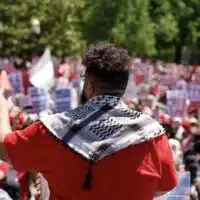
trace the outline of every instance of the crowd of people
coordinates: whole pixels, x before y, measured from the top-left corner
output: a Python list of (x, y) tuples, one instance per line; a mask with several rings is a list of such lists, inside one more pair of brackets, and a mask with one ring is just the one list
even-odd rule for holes
[[(200, 84), (200, 66), (196, 65), (192, 66), (172, 63), (167, 63), (160, 61), (155, 61), (148, 59), (133, 58), (131, 67), (131, 71), (129, 81), (126, 92), (124, 96), (124, 100), (132, 109), (146, 113), (157, 119), (164, 127), (169, 138), (169, 141), (172, 148), (175, 163), (177, 171), (183, 168), (191, 173), (191, 182), (192, 188), (191, 199), (195, 200), (200, 199), (200, 124), (199, 120), (200, 116), (200, 102), (191, 102), (188, 98), (185, 105), (187, 112), (185, 116), (171, 116), (171, 112), (169, 114), (167, 92), (175, 90), (187, 90), (187, 84)], [(24, 128), (30, 124), (40, 116), (46, 114), (45, 112), (39, 113), (32, 113), (29, 107), (20, 106), (19, 100), (22, 96), (26, 96), (28, 92), (28, 88), (34, 86), (29, 79), (29, 73), (30, 69), (38, 61), (39, 57), (33, 57), (32, 62), (23, 62), (19, 59), (9, 58), (1, 58), (0, 66), (1, 66), (0, 86), (1, 86), (5, 95), (15, 104), (10, 115), (10, 121), (13, 130), (19, 130)], [(77, 94), (71, 96), (71, 109), (77, 106), (79, 101), (79, 97), (83, 86), (83, 81), (84, 67), (79, 57), (67, 57), (61, 60), (53, 57), (55, 80), (55, 84), (48, 94), (49, 96), (50, 108), (47, 113), (54, 113), (56, 109), (53, 93), (56, 87), (66, 87), (73, 91)], [(16, 173), (16, 177), (12, 181), (10, 186), (8, 182), (9, 173), (13, 173), (13, 168), (3, 161), (0, 164), (0, 170), (1, 188), (7, 192), (14, 199), (27, 199), (33, 196), (37, 199), (41, 194), (41, 188), (37, 182), (39, 176), (40, 182), (42, 176), (35, 172), (24, 172)], [(23, 92), (16, 94), (13, 90), (12, 82), (9, 81), (9, 75), (17, 72), (21, 72), (22, 76)], [(8, 81), (5, 81), (5, 70), (7, 74)]]

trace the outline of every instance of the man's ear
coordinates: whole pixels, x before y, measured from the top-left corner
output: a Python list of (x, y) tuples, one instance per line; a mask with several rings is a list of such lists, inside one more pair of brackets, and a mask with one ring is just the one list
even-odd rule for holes
[(93, 80), (89, 80), (88, 83), (88, 95), (87, 93), (88, 97), (89, 98), (91, 98), (97, 95), (96, 94), (95, 84)]

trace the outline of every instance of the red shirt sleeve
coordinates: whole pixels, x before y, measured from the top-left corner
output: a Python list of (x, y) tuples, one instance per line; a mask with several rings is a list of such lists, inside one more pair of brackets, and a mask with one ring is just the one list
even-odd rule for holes
[(164, 136), (158, 141), (157, 149), (159, 156), (160, 154), (161, 170), (161, 178), (160, 183), (158, 189), (158, 191), (169, 191), (173, 189), (177, 184), (177, 176), (174, 162), (171, 148), (169, 144), (168, 139), (166, 135), (162, 135)]
[(48, 158), (47, 154), (49, 146), (48, 148), (45, 143), (48, 138), (46, 137), (47, 133), (46, 129), (41, 129), (42, 124), (38, 121), (25, 129), (21, 131), (17, 131), (9, 134), (5, 137), (4, 144), (9, 158), (13, 166), (17, 171), (22, 172), (42, 170), (41, 168), (46, 165), (45, 164), (45, 163)]
[(8, 175), (9, 169), (9, 164), (7, 162), (3, 161), (0, 163), (0, 171), (2, 171), (6, 177), (7, 173)]

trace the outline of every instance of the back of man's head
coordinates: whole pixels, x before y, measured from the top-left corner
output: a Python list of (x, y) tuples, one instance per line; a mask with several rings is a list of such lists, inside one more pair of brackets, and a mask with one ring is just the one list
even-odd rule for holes
[(111, 44), (107, 43), (100, 42), (90, 47), (86, 54), (84, 55), (83, 59), (83, 63), (86, 67), (86, 76), (90, 77), (89, 78), (89, 79), (93, 79), (95, 90), (98, 96), (99, 95), (110, 94), (114, 93), (122, 96), (126, 88), (129, 76), (129, 70), (131, 62), (131, 59), (127, 51), (121, 48), (118, 48)]

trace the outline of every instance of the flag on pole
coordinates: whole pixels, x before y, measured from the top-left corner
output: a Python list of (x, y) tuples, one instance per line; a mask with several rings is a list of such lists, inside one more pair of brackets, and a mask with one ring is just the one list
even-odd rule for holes
[(47, 90), (49, 90), (53, 87), (54, 83), (54, 70), (53, 63), (51, 59), (51, 54), (49, 49), (46, 49), (44, 53), (37, 63), (30, 69), (29, 74), (30, 82), (36, 87), (43, 88)]

